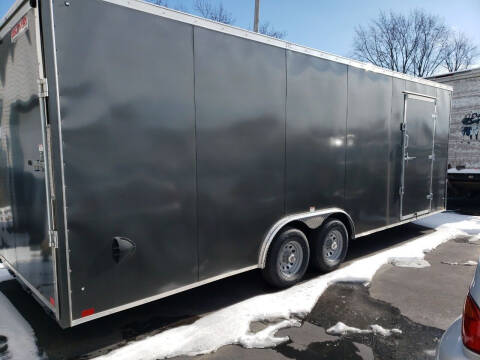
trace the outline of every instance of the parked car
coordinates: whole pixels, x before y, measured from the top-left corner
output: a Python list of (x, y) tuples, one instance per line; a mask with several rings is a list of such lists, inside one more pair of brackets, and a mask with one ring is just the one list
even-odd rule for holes
[(463, 315), (456, 320), (447, 330), (444, 334), (437, 349), (436, 360), (480, 360), (480, 308), (478, 304), (480, 303), (480, 268), (477, 264), (477, 269), (464, 305)]

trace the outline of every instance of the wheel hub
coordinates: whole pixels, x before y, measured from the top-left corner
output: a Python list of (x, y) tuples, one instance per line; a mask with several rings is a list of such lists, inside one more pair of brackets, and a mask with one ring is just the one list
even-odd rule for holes
[(287, 278), (296, 275), (299, 271), (302, 265), (303, 259), (303, 251), (300, 243), (294, 240), (287, 243), (282, 247), (278, 257), (278, 260), (277, 264), (279, 272), (282, 276)]
[(325, 259), (331, 261), (335, 261), (341, 257), (343, 246), (344, 239), (342, 233), (336, 229), (332, 229), (327, 235), (323, 247), (323, 255)]

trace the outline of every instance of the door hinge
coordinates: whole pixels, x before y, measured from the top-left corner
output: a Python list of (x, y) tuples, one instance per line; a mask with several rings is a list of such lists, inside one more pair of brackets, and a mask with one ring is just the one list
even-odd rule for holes
[(401, 131), (405, 131), (406, 129), (406, 123), (401, 123), (400, 125), (400, 129)]
[(49, 94), (48, 84), (48, 80), (46, 78), (42, 78), (38, 80), (39, 92), (39, 98), (47, 98)]
[(57, 249), (58, 247), (58, 232), (55, 230), (50, 230), (49, 233), (49, 247)]
[(404, 195), (404, 188), (402, 185), (399, 189), (399, 193), (401, 197), (402, 196)]
[(433, 198), (433, 194), (431, 193), (426, 196), (426, 197), (428, 200), (432, 200)]
[(433, 160), (434, 162), (435, 158), (435, 155), (433, 154), (429, 155), (428, 158), (429, 160)]
[(435, 119), (437, 119), (438, 115), (434, 113), (433, 115), (432, 113), (432, 118)]

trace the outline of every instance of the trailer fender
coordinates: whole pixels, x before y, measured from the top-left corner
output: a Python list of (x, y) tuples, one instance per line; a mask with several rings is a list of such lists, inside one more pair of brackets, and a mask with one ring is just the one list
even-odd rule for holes
[(287, 225), (295, 221), (300, 221), (302, 222), (311, 229), (315, 229), (321, 226), (327, 218), (335, 217), (344, 222), (348, 230), (351, 240), (353, 240), (355, 236), (355, 229), (353, 220), (347, 212), (339, 208), (328, 208), (309, 212), (293, 214), (285, 217), (276, 222), (269, 230), (263, 239), (259, 254), (258, 267), (262, 269), (265, 268), (266, 261), (268, 250), (274, 238), (281, 229)]

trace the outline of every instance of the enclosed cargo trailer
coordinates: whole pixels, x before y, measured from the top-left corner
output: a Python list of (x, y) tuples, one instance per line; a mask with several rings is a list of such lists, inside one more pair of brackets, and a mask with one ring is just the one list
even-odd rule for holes
[(136, 0), (18, 1), (0, 24), (0, 118), (1, 122), (0, 175), (1, 238), (0, 259), (54, 316), (62, 327), (69, 327), (245, 271), (260, 268), (269, 282), (281, 287), (300, 281), (310, 260), (317, 269), (330, 272), (344, 259), (350, 240), (444, 210), (451, 92), (449, 87), (239, 29)]

